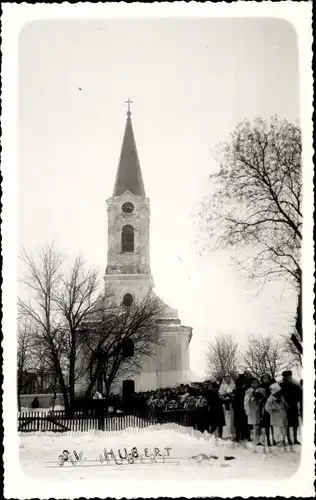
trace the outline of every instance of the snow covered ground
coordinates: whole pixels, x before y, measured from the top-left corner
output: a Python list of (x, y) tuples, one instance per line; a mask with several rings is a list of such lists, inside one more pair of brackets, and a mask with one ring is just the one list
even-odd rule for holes
[[(167, 479), (177, 480), (186, 479), (203, 480), (244, 479), (276, 480), (292, 476), (298, 468), (300, 460), (300, 447), (294, 447), (294, 451), (283, 451), (275, 447), (268, 455), (263, 447), (258, 447), (255, 452), (250, 444), (246, 449), (229, 441), (217, 440), (206, 433), (205, 434), (175, 425), (160, 425), (142, 429), (129, 428), (124, 431), (109, 433), (94, 431), (82, 433), (56, 434), (52, 433), (42, 434), (19, 434), (19, 453), (22, 469), (28, 476), (58, 481), (104, 479), (148, 480)], [(133, 447), (138, 448), (133, 452), (139, 456), (135, 458), (119, 459), (119, 449), (122, 457), (132, 452)], [(108, 454), (106, 459), (104, 449)]]

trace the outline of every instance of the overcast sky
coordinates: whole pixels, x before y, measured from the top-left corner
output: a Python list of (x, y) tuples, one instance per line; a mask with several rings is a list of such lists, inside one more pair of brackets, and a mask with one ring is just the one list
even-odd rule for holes
[(294, 122), (299, 120), (299, 88), (298, 61), (295, 31), (287, 21), (267, 19), (216, 19), (206, 20), (53, 21), (28, 24), (20, 34), (19, 53), (19, 242), (33, 253), (54, 239), (57, 248), (70, 256), (81, 253), (90, 265), (99, 267), (101, 274), (105, 273), (107, 240), (106, 199), (112, 195), (126, 118), (126, 99), (132, 98), (132, 120), (147, 195), (151, 202), (151, 263), (157, 293), (179, 311), (182, 322), (193, 327), (191, 350), (191, 367), (194, 372), (203, 375), (206, 344), (220, 332), (230, 333), (243, 344), (249, 334), (280, 334), (288, 332), (295, 305), (293, 293), (280, 282), (266, 288), (259, 296), (240, 276), (226, 254), (210, 254), (202, 258), (194, 244), (193, 215), (196, 205), (211, 188), (207, 177), (219, 167), (214, 158), (216, 144), (226, 140), (241, 120), (277, 114)]

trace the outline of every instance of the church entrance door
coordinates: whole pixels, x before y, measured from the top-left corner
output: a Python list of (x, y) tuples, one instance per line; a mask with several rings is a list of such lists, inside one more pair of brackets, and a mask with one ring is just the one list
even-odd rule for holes
[(124, 380), (122, 384), (122, 395), (124, 400), (128, 399), (132, 396), (135, 391), (135, 381), (133, 380)]

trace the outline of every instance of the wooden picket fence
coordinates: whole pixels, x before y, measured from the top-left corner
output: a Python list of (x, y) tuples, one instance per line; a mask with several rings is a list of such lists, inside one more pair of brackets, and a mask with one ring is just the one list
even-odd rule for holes
[(130, 414), (125, 414), (121, 413), (115, 414), (110, 414), (90, 412), (75, 412), (74, 416), (69, 416), (63, 411), (38, 412), (34, 411), (18, 413), (18, 431), (21, 432), (76, 432), (80, 431), (84, 432), (92, 430), (102, 430), (111, 432), (116, 431), (120, 431), (132, 427), (143, 428), (159, 424), (173, 423), (183, 426), (189, 426), (188, 412), (183, 410), (171, 411), (166, 410), (155, 413), (150, 413), (134, 412)]

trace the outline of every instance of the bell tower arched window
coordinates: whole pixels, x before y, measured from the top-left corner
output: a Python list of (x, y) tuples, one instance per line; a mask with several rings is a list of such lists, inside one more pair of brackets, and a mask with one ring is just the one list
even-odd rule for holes
[(131, 225), (127, 225), (123, 227), (122, 232), (122, 253), (130, 252), (134, 252), (134, 229)]

